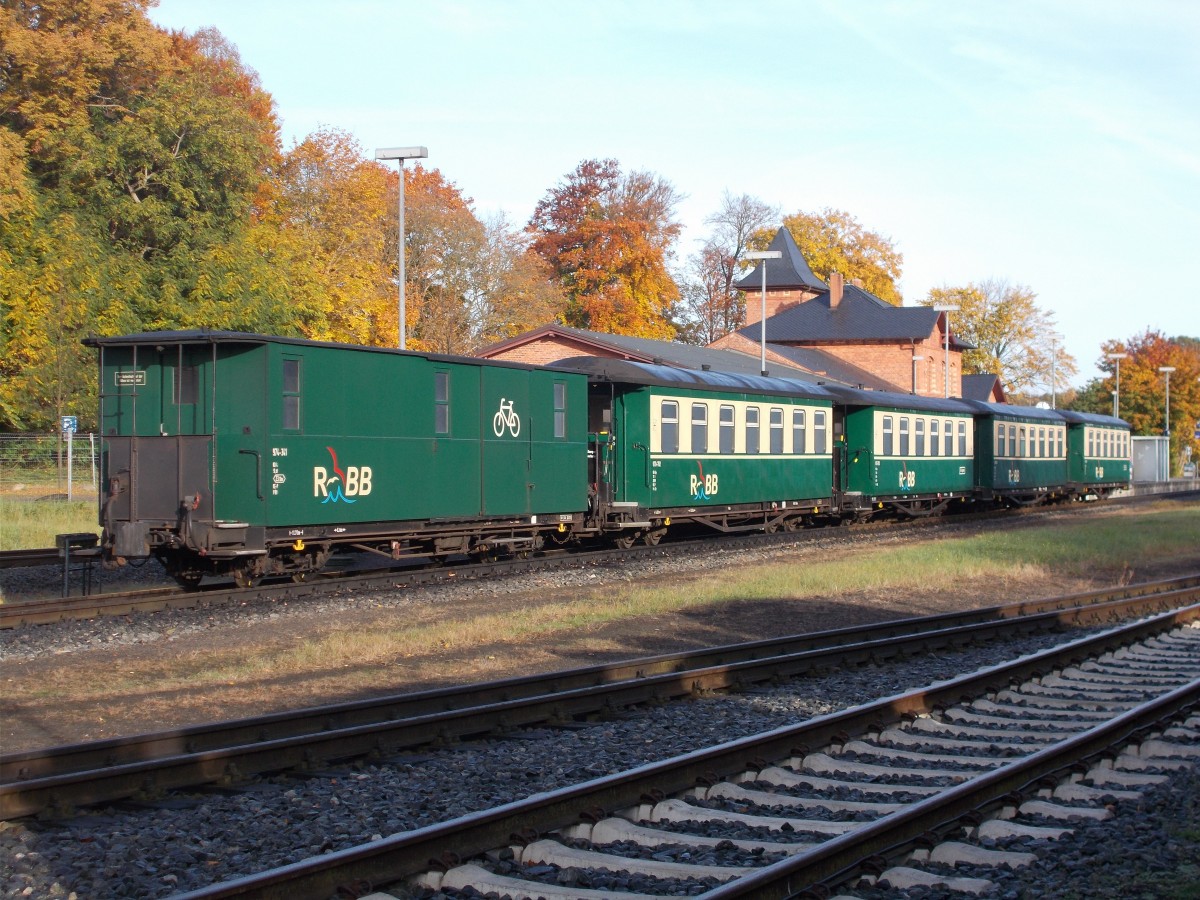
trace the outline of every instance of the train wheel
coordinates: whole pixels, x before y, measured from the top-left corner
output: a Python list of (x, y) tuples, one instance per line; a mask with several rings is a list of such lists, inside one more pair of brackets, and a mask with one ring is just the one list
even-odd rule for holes
[(184, 590), (189, 592), (198, 590), (204, 573), (192, 572), (185, 573), (176, 573), (174, 577)]
[(307, 581), (310, 573), (306, 571), (301, 571), (292, 573), (291, 578), (294, 583), (303, 583)]
[(643, 543), (647, 546), (652, 547), (657, 546), (665, 533), (666, 529), (651, 529), (646, 531), (642, 536)]
[(786, 519), (783, 523), (783, 529), (788, 532), (795, 532), (800, 530), (803, 526), (803, 521), (799, 516)]
[(625, 533), (613, 537), (613, 544), (617, 549), (626, 550), (632, 548), (637, 538), (637, 534)]

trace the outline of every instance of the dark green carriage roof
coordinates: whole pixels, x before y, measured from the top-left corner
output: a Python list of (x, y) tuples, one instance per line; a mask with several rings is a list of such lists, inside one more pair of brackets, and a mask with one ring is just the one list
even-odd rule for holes
[(538, 370), (555, 367), (509, 361), (484, 359), (473, 357), (402, 350), (395, 348), (371, 346), (250, 333), (203, 329), (145, 332), (112, 337), (90, 336), (82, 340), (85, 345), (94, 347), (194, 344), (277, 344), (407, 356), (461, 364), (528, 370)]
[(920, 412), (945, 413), (963, 415), (970, 415), (974, 412), (967, 402), (956, 398), (930, 397), (921, 395), (881, 391), (869, 391), (835, 387), (833, 391), (842, 404), (848, 407), (883, 407)]
[(1131, 429), (1131, 424), (1122, 419), (1104, 414), (1099, 414), (1068, 410), (1059, 410), (1059, 415), (1072, 425), (1078, 424), (1097, 425), (1126, 429)]
[(559, 360), (551, 365), (556, 368), (585, 373), (591, 382), (667, 387), (681, 389), (791, 396), (832, 401), (837, 397), (832, 387), (804, 380), (747, 374), (703, 369), (699, 370), (610, 358), (580, 356)]

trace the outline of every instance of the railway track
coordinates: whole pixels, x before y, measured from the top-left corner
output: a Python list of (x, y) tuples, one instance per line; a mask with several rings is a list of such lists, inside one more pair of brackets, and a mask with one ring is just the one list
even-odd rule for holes
[[(298, 584), (290, 581), (267, 582), (245, 589), (219, 583), (205, 586), (201, 591), (189, 591), (173, 586), (43, 599), (7, 598), (0, 606), (0, 631), (105, 616), (126, 616), (176, 609), (205, 608), (259, 601), (304, 599), (333, 591), (417, 586), (563, 568), (591, 566), (639, 556), (712, 549), (713, 537), (667, 541), (657, 546), (575, 552), (549, 551), (530, 558), (450, 565), (368, 569), (324, 572)], [(850, 529), (816, 529), (802, 532), (740, 535), (723, 539), (722, 547), (768, 546), (818, 540), (852, 541), (901, 528), (951, 528), (968, 523), (1065, 511), (1039, 508), (1027, 510), (1006, 510), (938, 517), (899, 524), (892, 522), (873, 523)], [(10, 552), (37, 555), (48, 563), (62, 563), (55, 549)], [(1125, 498), (1116, 502), (1131, 502), (1139, 498)]]
[[(1138, 789), (1200, 759), (1200, 605), (1194, 604), (945, 682), (613, 775), (182, 895), (188, 900), (224, 898), (322, 898), (335, 895), (411, 896), (410, 890), (471, 890), (515, 897), (635, 899), (684, 883), (707, 887), (706, 898), (817, 896), (864, 878), (896, 886), (929, 884), (979, 892), (985, 884), (957, 881), (941, 867), (965, 859), (978, 866), (1027, 864), (1032, 857), (981, 846), (1020, 836), (1060, 838), (1081, 822), (1108, 817), (1107, 802), (1135, 797)], [(703, 867), (687, 861), (707, 857), (717, 860)]]
[(383, 759), (411, 748), (503, 732), (516, 727), (567, 723), (624, 707), (710, 692), (734, 690), (760, 683), (901, 656), (963, 646), (1007, 636), (1114, 622), (1123, 618), (1185, 606), (1200, 601), (1200, 575), (1010, 605), (652, 657), (457, 688), (449, 688), (308, 709), (132, 737), (0, 755), (0, 818), (66, 812), (81, 806), (209, 784), (226, 784), (256, 774), (307, 769), (358, 758)]

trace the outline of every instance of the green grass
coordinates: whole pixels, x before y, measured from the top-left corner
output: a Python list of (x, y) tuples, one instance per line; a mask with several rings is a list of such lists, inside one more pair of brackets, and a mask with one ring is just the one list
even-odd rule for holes
[(15, 498), (0, 498), (0, 550), (54, 547), (56, 534), (99, 532), (97, 508), (95, 498), (68, 500)]
[[(389, 623), (372, 628), (340, 629), (287, 648), (235, 659), (223, 658), (188, 676), (195, 683), (231, 681), (328, 667), (357, 666), (424, 654), (432, 648), (476, 647), (550, 639), (556, 633), (598, 628), (618, 620), (659, 615), (740, 600), (797, 600), (851, 596), (861, 591), (902, 596), (915, 591), (951, 591), (964, 582), (1012, 583), (1021, 596), (1045, 596), (1029, 589), (1045, 576), (1096, 577), (1116, 582), (1126, 568), (1134, 571), (1152, 562), (1194, 557), (1200, 542), (1200, 510), (1169, 508), (1083, 522), (1034, 527), (967, 538), (936, 539), (893, 549), (873, 548), (825, 563), (806, 558), (793, 562), (777, 562), (644, 587), (633, 584), (610, 584), (564, 601), (539, 604), (526, 615), (496, 614), (463, 621), (448, 620), (398, 628)], [(781, 623), (781, 633), (804, 628)]]

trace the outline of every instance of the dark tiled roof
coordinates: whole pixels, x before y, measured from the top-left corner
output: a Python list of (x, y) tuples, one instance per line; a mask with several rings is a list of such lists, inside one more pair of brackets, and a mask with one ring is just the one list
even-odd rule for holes
[(763, 377), (757, 372), (704, 371), (643, 362), (592, 357), (573, 357), (554, 362), (553, 367), (587, 373), (593, 381), (609, 381), (620, 383), (665, 385), (673, 387), (714, 389), (740, 393), (747, 392), (829, 399), (839, 396), (833, 391), (851, 389), (822, 386), (810, 381), (789, 377)]
[(816, 291), (826, 291), (829, 287), (814, 274), (788, 230), (782, 227), (774, 236), (768, 248), (783, 253), (779, 260), (763, 260), (747, 275), (735, 282), (734, 286), (748, 293), (762, 288), (762, 265), (766, 265), (766, 289), (795, 289), (806, 288)]
[[(686, 369), (722, 371), (727, 373), (760, 375), (760, 357), (732, 350), (713, 349), (675, 342), (577, 329), (561, 325), (549, 325), (538, 329), (530, 334), (560, 335), (616, 353), (627, 354), (644, 362), (659, 362)], [(768, 359), (768, 369), (774, 375), (814, 382), (826, 380), (842, 381), (840, 377), (832, 372), (829, 355), (814, 351), (811, 356), (820, 363), (820, 370), (811, 370), (799, 360), (794, 368)], [(803, 355), (791, 353), (797, 348), (771, 347), (792, 359)], [(847, 384), (866, 383), (855, 370), (853, 378), (844, 379)]]
[[(842, 302), (835, 308), (831, 308), (828, 293), (786, 309), (766, 321), (768, 342), (869, 341), (873, 340), (918, 341), (928, 338), (934, 331), (941, 313), (929, 307), (896, 307), (851, 284), (845, 284)], [(739, 333), (751, 340), (759, 340), (759, 322), (742, 328)]]
[[(967, 400), (974, 400), (986, 402), (991, 401), (994, 390), (999, 380), (998, 376), (990, 373), (984, 374), (961, 375), (961, 389), (963, 398)], [(1000, 396), (1004, 396), (1002, 391)]]

